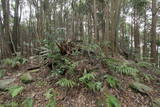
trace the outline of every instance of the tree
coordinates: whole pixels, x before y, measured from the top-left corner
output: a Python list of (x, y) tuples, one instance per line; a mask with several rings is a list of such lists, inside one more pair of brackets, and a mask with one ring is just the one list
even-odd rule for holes
[(9, 0), (1, 0), (3, 13), (3, 18), (4, 32), (4, 36), (5, 34), (4, 38), (5, 44), (4, 51), (3, 51), (6, 57), (7, 56), (11, 56), (12, 52), (13, 54), (14, 49), (13, 48), (13, 44), (11, 42), (10, 28), (9, 23), (9, 17), (10, 11), (9, 4)]
[(12, 34), (14, 46), (15, 46), (15, 50), (17, 53), (18, 49), (18, 48), (20, 44), (19, 42), (20, 42), (19, 28), (20, 19), (19, 16), (19, 2), (21, 1), (17, 0), (15, 2), (14, 16), (14, 22)]
[(156, 46), (157, 48), (156, 41), (156, 37), (157, 39), (156, 32), (157, 18), (157, 7), (156, 9), (157, 5), (156, 7), (157, 2), (156, 4), (157, 0), (152, 0), (152, 18), (151, 33), (151, 62), (153, 63), (157, 63), (157, 50)]

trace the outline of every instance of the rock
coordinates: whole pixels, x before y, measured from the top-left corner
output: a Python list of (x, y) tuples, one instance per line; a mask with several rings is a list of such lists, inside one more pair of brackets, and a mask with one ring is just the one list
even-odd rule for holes
[(29, 83), (33, 81), (33, 79), (30, 73), (24, 73), (20, 78), (23, 83), (25, 84)]
[(151, 107), (160, 107), (160, 98), (153, 100), (153, 103)]
[(133, 82), (130, 86), (131, 86), (131, 88), (143, 94), (147, 94), (152, 91), (153, 91), (153, 89), (141, 83), (137, 82)]
[(8, 85), (12, 83), (16, 80), (14, 79), (3, 79), (5, 80), (0, 80), (0, 90), (5, 90), (10, 86)]

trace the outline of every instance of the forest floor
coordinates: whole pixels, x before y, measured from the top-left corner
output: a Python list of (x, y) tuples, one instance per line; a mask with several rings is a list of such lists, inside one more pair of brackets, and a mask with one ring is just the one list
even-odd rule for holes
[[(159, 107), (160, 95), (160, 75), (159, 71), (155, 71), (151, 69), (146, 66), (137, 67), (136, 64), (131, 61), (121, 61), (123, 62), (132, 63), (129, 65), (136, 67), (140, 71), (136, 76), (126, 75), (122, 74), (124, 73), (119, 73), (111, 71), (110, 67), (104, 64), (99, 60), (93, 58), (89, 58), (83, 55), (81, 56), (60, 56), (67, 59), (66, 63), (69, 59), (72, 63), (69, 62), (66, 64), (59, 62), (59, 59), (55, 59), (53, 58), (51, 67), (49, 64), (44, 65), (44, 62), (38, 57), (33, 58), (33, 57), (28, 58), (28, 62), (25, 64), (17, 66), (19, 67), (4, 66), (0, 69), (4, 69), (7, 71), (4, 76), (0, 78), (0, 82), (10, 79), (14, 80), (8, 85), (9, 87), (14, 86), (20, 86), (24, 88), (21, 92), (14, 95), (12, 89), (12, 92), (6, 90), (0, 90), (0, 107), (56, 107), (107, 107), (107, 105), (111, 107), (120, 107), (119, 104), (120, 102), (121, 107)], [(78, 78), (84, 76), (84, 72), (90, 73), (94, 74), (95, 78), (93, 78), (93, 82), (98, 83), (102, 83), (98, 86), (88, 87), (84, 83), (80, 82)], [(26, 83), (22, 82), (22, 75), (28, 73), (32, 77), (32, 81)], [(75, 82), (70, 84), (65, 86), (62, 82), (57, 83), (61, 78), (66, 78), (74, 81)], [(139, 82), (142, 86), (137, 89), (130, 86), (135, 82)], [(57, 69), (63, 68), (67, 67), (65, 66), (69, 67), (62, 72), (58, 72)], [(107, 82), (108, 74), (111, 77), (115, 77), (110, 79), (111, 82)], [(112, 97), (110, 98), (106, 96), (115, 96), (116, 100)], [(69, 73), (69, 70), (73, 70), (74, 69), (73, 73)], [(51, 100), (49, 99), (54, 96), (54, 99)], [(61, 65), (57, 65), (57, 63), (62, 63)], [(78, 64), (73, 63), (78, 61)], [(30, 98), (30, 101), (25, 99)], [(54, 91), (52, 94), (50, 90)], [(118, 80), (117, 83), (114, 81)], [(58, 74), (54, 72), (60, 73)]]

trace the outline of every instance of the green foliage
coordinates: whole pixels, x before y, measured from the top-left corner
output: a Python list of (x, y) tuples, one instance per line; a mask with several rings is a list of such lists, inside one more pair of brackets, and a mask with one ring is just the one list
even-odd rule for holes
[(105, 58), (104, 60), (103, 58), (103, 63), (110, 66), (113, 65), (114, 66), (122, 64), (124, 62), (121, 62), (118, 60), (111, 58)]
[(96, 82), (92, 80), (95, 80), (95, 75), (91, 73), (86, 73), (88, 74), (84, 74), (80, 79), (79, 77), (79, 81), (83, 83), (91, 90), (95, 92), (96, 91), (100, 91), (102, 88), (102, 83), (100, 82)]
[(8, 58), (4, 60), (3, 61), (4, 64), (7, 65), (11, 65), (11, 67), (14, 67), (21, 64), (25, 64), (28, 60), (24, 58), (23, 58), (20, 56), (16, 56), (16, 57), (9, 59), (11, 58)]
[(120, 101), (114, 96), (112, 95), (106, 95), (105, 104), (106, 102), (107, 107), (121, 107)]
[(125, 65), (121, 65), (123, 66), (117, 66), (115, 70), (117, 70), (115, 71), (125, 75), (136, 76), (136, 74), (140, 71), (134, 68), (130, 67), (129, 67)]
[(47, 107), (56, 107), (56, 102), (55, 98), (51, 97), (53, 98), (50, 98), (46, 106)]
[(93, 92), (100, 91), (102, 88), (102, 83), (100, 82), (90, 82), (86, 83), (86, 84), (90, 90), (95, 91)]
[(25, 99), (22, 103), (23, 107), (33, 107), (34, 103), (34, 100), (32, 98), (29, 98)]
[[(54, 42), (50, 39), (44, 39), (42, 42), (43, 47), (40, 48), (42, 48), (46, 51), (49, 52), (49, 51), (54, 49), (55, 47), (55, 42)], [(43, 52), (43, 51), (42, 50), (42, 52)]]
[(66, 79), (67, 78), (63, 78), (61, 79), (57, 82), (56, 83), (56, 84), (61, 86), (62, 87), (66, 87), (71, 88), (75, 86), (76, 84), (74, 81)]
[(52, 88), (50, 89), (43, 95), (49, 100), (46, 106), (47, 107), (56, 107), (56, 97), (55, 99), (56, 93), (52, 91), (54, 90)]
[(28, 72), (26, 73), (24, 73), (20, 78), (21, 81), (25, 84), (29, 83), (33, 81), (33, 79), (30, 73)]
[(14, 97), (15, 97), (23, 91), (24, 87), (20, 86), (13, 86), (8, 88), (9, 92), (13, 98)]
[(138, 69), (130, 67), (125, 63), (123, 63), (117, 60), (113, 59), (109, 58), (111, 59), (104, 59), (103, 61), (107, 66), (108, 64), (108, 66), (111, 71), (116, 71), (114, 72), (120, 73), (126, 75), (132, 76), (136, 76), (136, 74), (140, 71)]
[(110, 75), (105, 76), (107, 77), (106, 80), (109, 85), (111, 88), (115, 88), (119, 87), (119, 83), (118, 79), (117, 79), (114, 77)]
[(49, 99), (54, 96), (55, 96), (55, 93), (54, 93), (52, 88), (51, 88), (43, 95), (48, 99)]
[(69, 72), (73, 72), (76, 67), (78, 64), (77, 62), (73, 62), (70, 60), (65, 58), (64, 60), (65, 66), (63, 67), (69, 71)]
[(87, 83), (92, 80), (95, 79), (95, 75), (91, 73), (86, 73), (88, 74), (83, 75), (83, 77), (79, 78), (80, 81), (84, 83)]
[(56, 68), (57, 69), (53, 72), (57, 74), (62, 74), (60, 75), (64, 74), (65, 71), (67, 71), (67, 72), (72, 74), (73, 73), (75, 69), (78, 64), (78, 62), (74, 62), (68, 58), (66, 57), (61, 57), (57, 59), (53, 59), (55, 60), (54, 64)]
[(5, 75), (6, 71), (5, 69), (0, 69), (0, 78), (1, 78)]
[(154, 80), (154, 77), (150, 74), (143, 73), (142, 76), (144, 80), (149, 81)]
[[(104, 53), (100, 45), (101, 44), (91, 43), (89, 44), (85, 44), (81, 46), (82, 50), (86, 50), (89, 57), (91, 57), (100, 58), (105, 57)], [(91, 53), (94, 53), (94, 55), (91, 55)]]
[(145, 7), (149, 2), (149, 0), (131, 0), (131, 2), (132, 6), (138, 10), (141, 15), (144, 11), (145, 9)]
[(140, 67), (148, 68), (152, 67), (152, 64), (148, 62), (140, 62), (136, 64)]

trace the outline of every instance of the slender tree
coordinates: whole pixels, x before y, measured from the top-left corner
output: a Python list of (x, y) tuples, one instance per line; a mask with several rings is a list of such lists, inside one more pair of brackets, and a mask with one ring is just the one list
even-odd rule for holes
[(151, 33), (151, 62), (153, 63), (157, 63), (157, 50), (156, 46), (157, 48), (156, 43), (156, 39), (157, 37), (156, 34), (157, 36), (156, 32), (157, 18), (157, 7), (156, 9), (157, 5), (156, 7), (157, 1), (158, 0), (152, 0), (152, 18)]

